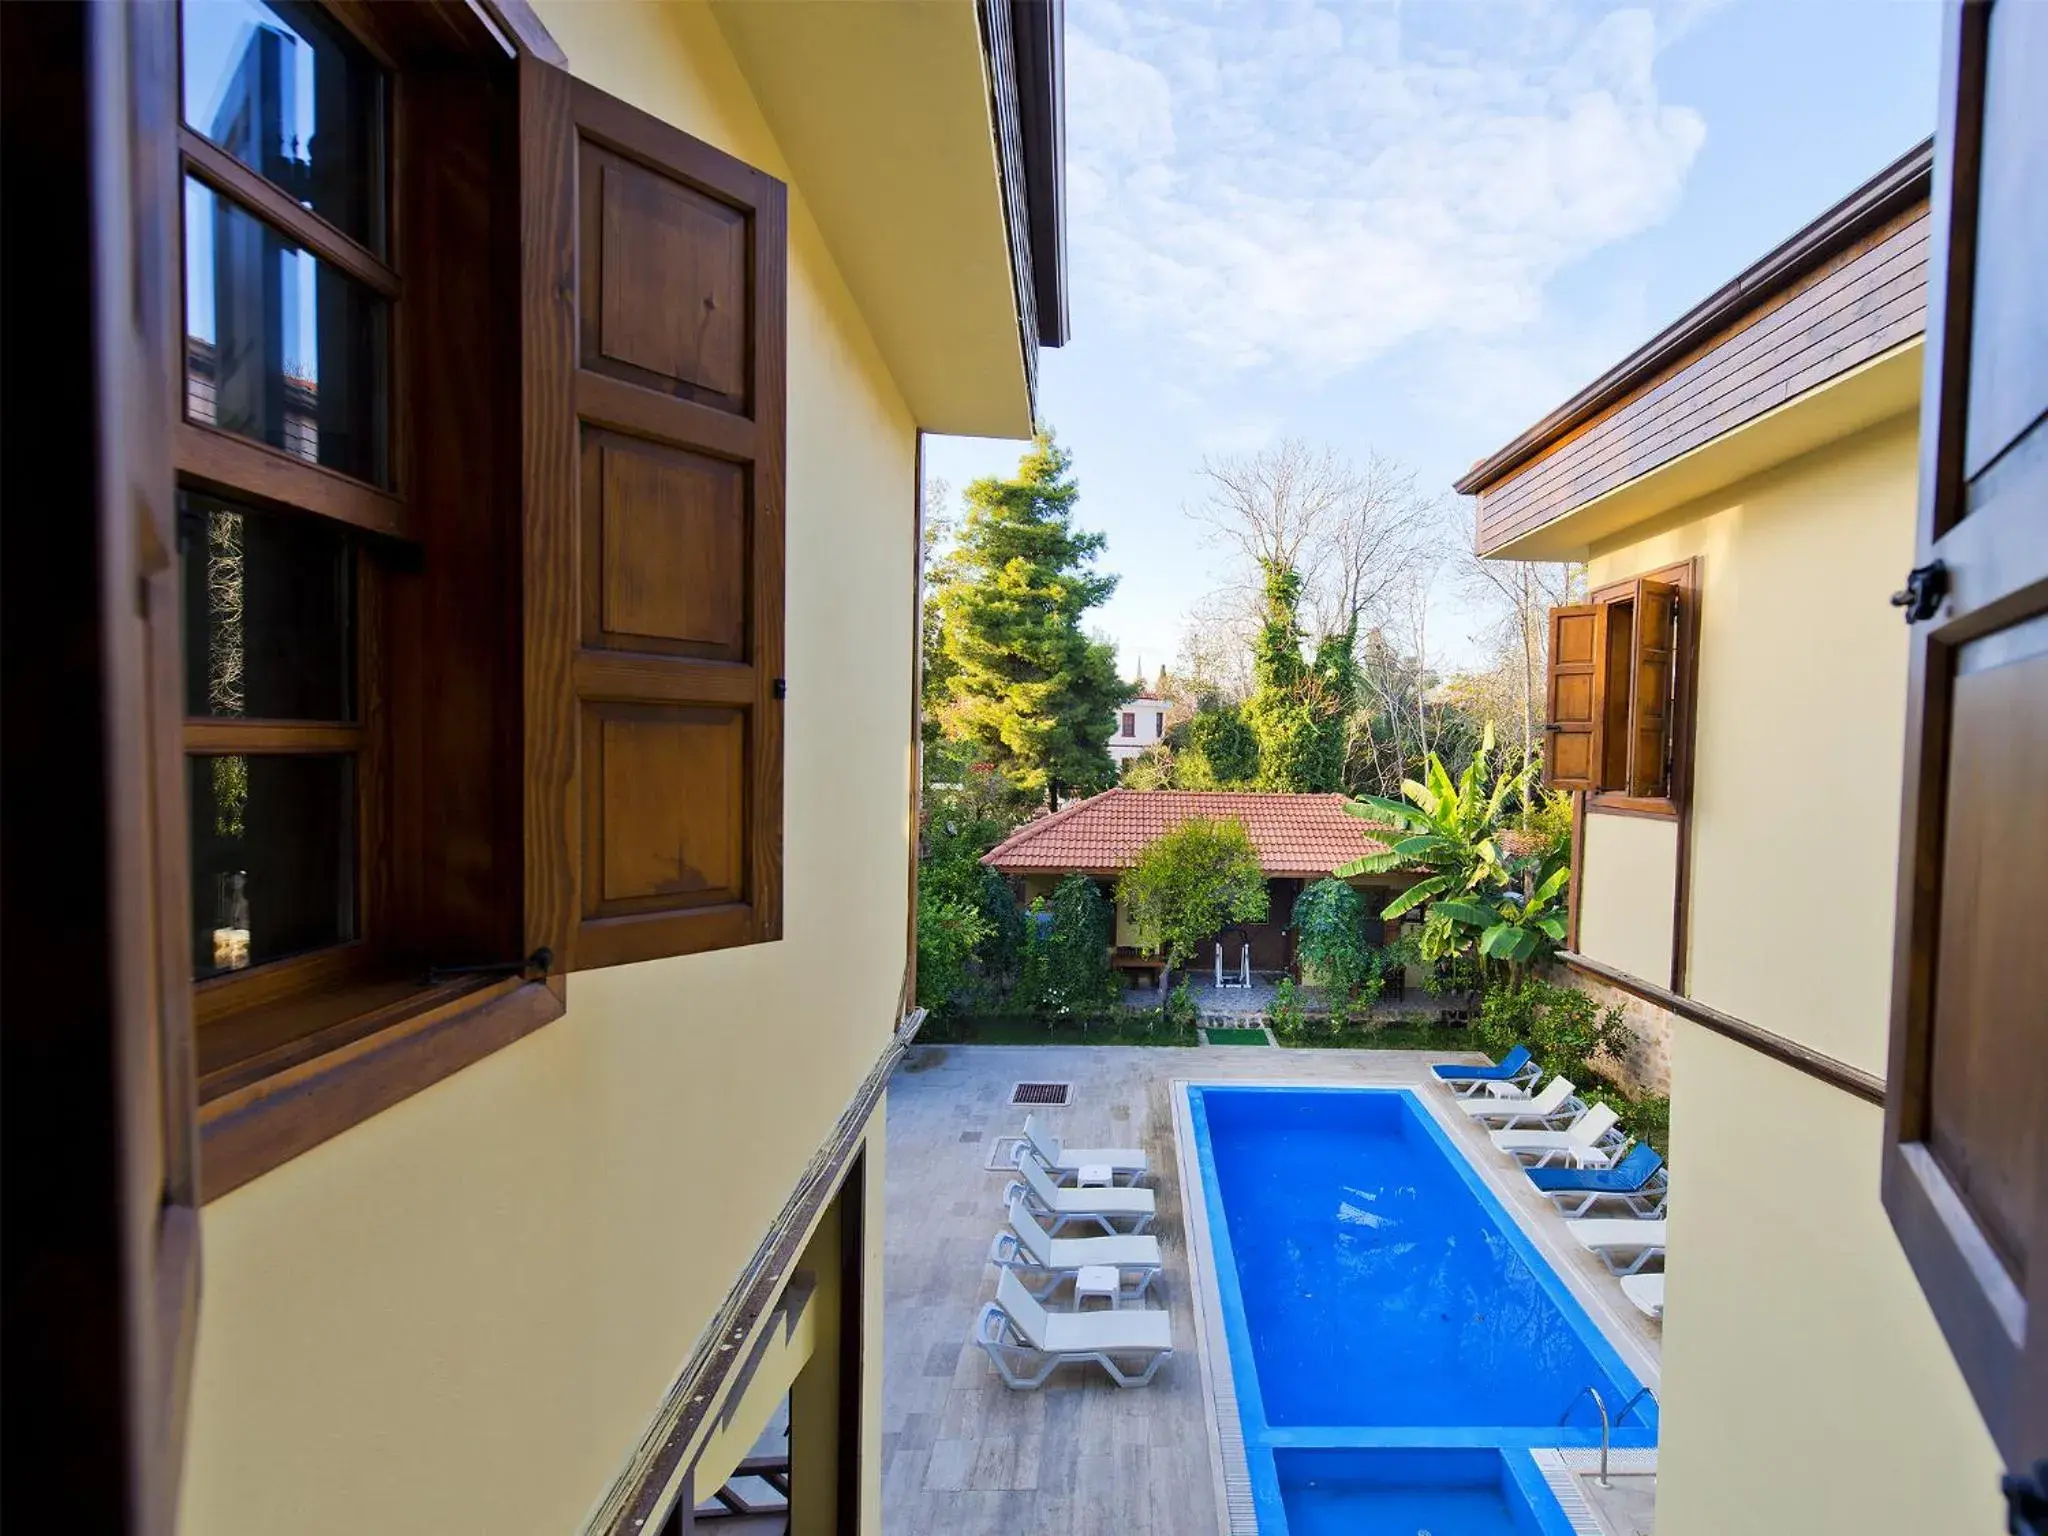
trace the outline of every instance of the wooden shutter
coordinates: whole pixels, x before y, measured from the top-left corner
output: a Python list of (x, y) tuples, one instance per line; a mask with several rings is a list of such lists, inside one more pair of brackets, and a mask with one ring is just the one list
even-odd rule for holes
[(0, 7), (6, 112), (6, 399), (9, 403), (4, 575), (7, 730), (16, 744), (6, 768), (4, 1052), (8, 1343), (7, 1508), (20, 1525), (161, 1534), (174, 1530), (199, 1286), (175, 514), (170, 431), (179, 395), (176, 13), (170, 6)]
[[(2048, 1455), (2048, 969), (2040, 915), (2048, 906), (2048, 355), (2048, 288), (2041, 279), (2048, 213), (2048, 7), (2004, 2), (1949, 9), (1933, 202), (1917, 568), (1897, 598), (1911, 627), (1905, 776), (1883, 1170), (1883, 1199), (1904, 1250), (1992, 1433), (2016, 1473)], [(2048, 1530), (2048, 1489), (2038, 1489), (2036, 1510), (2013, 1530)]]
[(525, 706), (528, 945), (552, 949), (555, 969), (582, 969), (780, 937), (786, 197), (781, 183), (530, 56), (520, 61), (520, 181), (523, 343)]
[(1603, 652), (1607, 618), (1604, 605), (1586, 604), (1551, 608), (1548, 619), (1548, 667), (1546, 693), (1545, 782), (1555, 790), (1593, 790), (1599, 788), (1598, 769), (1602, 754), (1604, 687)]
[(1667, 793), (1674, 654), (1678, 595), (1675, 586), (1642, 578), (1635, 583), (1630, 641), (1630, 692), (1627, 792), (1635, 797), (1662, 797)]

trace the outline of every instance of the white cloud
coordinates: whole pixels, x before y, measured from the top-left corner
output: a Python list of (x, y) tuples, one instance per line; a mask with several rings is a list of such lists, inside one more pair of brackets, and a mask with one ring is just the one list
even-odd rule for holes
[(1285, 366), (1328, 378), (1418, 338), (1491, 339), (1542, 320), (1544, 284), (1569, 263), (1668, 216), (1706, 131), (1694, 110), (1660, 101), (1653, 70), (1658, 45), (1700, 13), (1697, 2), (1660, 18), (1643, 9), (1584, 10), (1531, 0), (1482, 6), (1244, 7), (1156, 0), (1149, 6), (1075, 6), (1069, 13), (1070, 190), (1077, 304), (1087, 322), (1159, 334), (1209, 367)]

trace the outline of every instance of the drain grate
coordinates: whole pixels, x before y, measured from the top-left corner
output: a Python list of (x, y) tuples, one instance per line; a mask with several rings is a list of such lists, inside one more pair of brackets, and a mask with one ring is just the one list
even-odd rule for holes
[(1068, 1104), (1072, 1084), (1064, 1082), (1018, 1082), (1013, 1088), (1009, 1103), (1014, 1106), (1022, 1105), (1035, 1106), (1063, 1106)]

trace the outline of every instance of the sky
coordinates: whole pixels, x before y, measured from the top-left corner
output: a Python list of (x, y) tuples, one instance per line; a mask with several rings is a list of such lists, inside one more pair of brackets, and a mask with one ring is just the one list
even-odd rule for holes
[[(1190, 0), (1067, 0), (1069, 344), (1041, 351), (1040, 416), (1073, 454), (1081, 524), (1109, 535), (1101, 566), (1122, 580), (1092, 625), (1116, 641), (1125, 673), (1172, 661), (1187, 610), (1226, 580), (1226, 558), (1189, 518), (1204, 458), (1252, 451), (1290, 435), (1359, 459), (1374, 450), (1415, 470), (1419, 486), (1452, 502), (1451, 481), (1933, 131), (1940, 10), (1934, 0), (1686, 0), (1633, 6), (1560, 0), (1335, 0), (1322, 4), (1229, 4)], [(1018, 444), (936, 436), (926, 440), (926, 472), (959, 493), (972, 478), (1014, 470)], [(1476, 662), (1483, 621), (1446, 581), (1433, 627), (1452, 665)]]

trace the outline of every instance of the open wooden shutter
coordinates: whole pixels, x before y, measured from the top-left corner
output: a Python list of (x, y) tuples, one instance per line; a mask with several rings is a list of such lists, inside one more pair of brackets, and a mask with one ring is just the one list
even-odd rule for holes
[(1603, 729), (1604, 671), (1602, 664), (1606, 618), (1604, 605), (1586, 604), (1551, 608), (1548, 618), (1548, 667), (1546, 693), (1545, 782), (1555, 790), (1596, 790)]
[(170, 431), (179, 391), (176, 11), (168, 6), (0, 7), (0, 94), (5, 94), (5, 399), (9, 402), (4, 577), (7, 730), (5, 885), (10, 960), (0, 992), (7, 1218), (6, 1507), (14, 1525), (147, 1534), (174, 1530), (198, 1303), (199, 1260), (183, 781), (178, 579)]
[(779, 938), (781, 913), (784, 424), (786, 209), (782, 183), (529, 56), (520, 61), (520, 169), (524, 422), (524, 559), (528, 945), (552, 949), (555, 969), (583, 969)]
[(1636, 581), (1632, 612), (1629, 730), (1627, 792), (1635, 797), (1661, 797), (1667, 793), (1674, 654), (1678, 595), (1676, 587), (1647, 579)]
[(2041, 268), (2048, 218), (2048, 6), (2001, 2), (1949, 8), (1932, 206), (1917, 565), (1895, 598), (1911, 626), (1906, 752), (1882, 1192), (1894, 1229), (1989, 1428), (2016, 1475), (2009, 1489), (2013, 1531), (2048, 1532), (2048, 1487), (2037, 1465), (2048, 1458), (2048, 952), (2040, 916), (2048, 907), (2048, 353), (2048, 294)]

